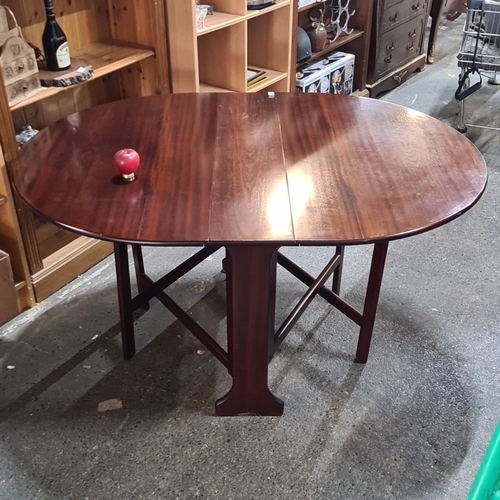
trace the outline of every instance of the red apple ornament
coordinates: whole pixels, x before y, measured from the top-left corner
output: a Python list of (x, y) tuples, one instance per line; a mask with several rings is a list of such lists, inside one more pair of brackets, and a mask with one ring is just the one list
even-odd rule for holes
[(123, 179), (129, 182), (135, 180), (135, 174), (140, 164), (140, 157), (136, 150), (129, 148), (127, 148), (117, 151), (114, 156), (114, 162), (115, 166), (120, 173)]

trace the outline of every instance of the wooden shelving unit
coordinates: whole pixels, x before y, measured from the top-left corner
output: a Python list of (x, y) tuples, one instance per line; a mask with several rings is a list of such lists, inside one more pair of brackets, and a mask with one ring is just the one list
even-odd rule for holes
[[(354, 91), (359, 95), (368, 95), (366, 88), (371, 35), (374, 0), (350, 0), (350, 11), (355, 11), (355, 13), (351, 18), (349, 26), (354, 32), (340, 35), (339, 38), (332, 43), (326, 45), (324, 49), (320, 52), (313, 53), (310, 59), (305, 63), (297, 66), (298, 70), (311, 63), (320, 60), (330, 53), (336, 51), (340, 51), (350, 53), (355, 55)], [(306, 29), (310, 22), (308, 15), (309, 10), (323, 4), (318, 3), (295, 9), (296, 13), (297, 25)]]
[[(166, 0), (169, 38), (172, 87), (173, 92), (254, 92), (270, 89), (277, 91), (290, 91), (295, 75), (295, 67), (292, 63), (294, 5), (288, 0), (279, 0), (272, 6), (259, 10), (247, 10), (246, 0), (221, 0), (216, 3), (216, 10), (213, 15), (207, 16), (204, 28), (196, 30), (196, 0)], [(248, 67), (258, 67), (267, 73), (266, 78), (253, 86), (247, 87), (246, 74)]]
[[(15, 134), (25, 124), (40, 129), (68, 115), (102, 103), (133, 97), (169, 92), (166, 25), (164, 3), (156, 0), (74, 0), (53, 0), (57, 18), (68, 38), (72, 57), (84, 59), (92, 64), (95, 74), (89, 81), (71, 87), (43, 89), (15, 106), (9, 107), (3, 85), (0, 85), (0, 144), (0, 196), (7, 200), (0, 207), (0, 247), (10, 254), (20, 304), (23, 309), (45, 298), (111, 253), (111, 244), (82, 237), (51, 225), (36, 215), (17, 198), (10, 185), (8, 172), (19, 151)], [(45, 22), (42, 0), (0, 0), (0, 4), (9, 7), (14, 13), (26, 40), (39, 47)]]

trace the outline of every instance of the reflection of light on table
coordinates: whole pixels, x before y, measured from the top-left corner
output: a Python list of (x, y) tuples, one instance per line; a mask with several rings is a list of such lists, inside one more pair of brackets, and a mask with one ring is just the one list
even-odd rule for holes
[(73, 131), (80, 127), (80, 115), (79, 113), (75, 113), (66, 117), (66, 120), (70, 126), (71, 126)]
[(426, 115), (419, 111), (409, 108), (405, 108), (404, 111), (406, 111), (410, 117), (414, 119), (417, 118), (421, 118), (426, 116)]
[(291, 213), (296, 222), (300, 218), (305, 211), (309, 202), (314, 198), (314, 186), (311, 177), (307, 175), (300, 169), (296, 168), (288, 171), (287, 182), (280, 182), (275, 188), (268, 200), (267, 207), (267, 214), (273, 235), (279, 235), (290, 234), (289, 226)]

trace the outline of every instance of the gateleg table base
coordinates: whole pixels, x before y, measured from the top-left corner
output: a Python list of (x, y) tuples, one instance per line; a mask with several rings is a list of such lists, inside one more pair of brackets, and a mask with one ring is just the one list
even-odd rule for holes
[[(219, 416), (257, 415), (268, 416), (283, 415), (284, 403), (270, 391), (268, 384), (268, 365), (277, 349), (316, 295), (320, 296), (360, 326), (355, 362), (363, 364), (367, 362), (376, 314), (388, 247), (388, 242), (375, 243), (363, 310), (362, 314), (339, 297), (344, 247), (338, 246), (334, 256), (317, 278), (311, 276), (285, 256), (279, 253), (279, 245), (268, 244), (242, 245), (226, 245), (225, 271), (227, 275), (227, 324), (228, 346), (227, 352), (185, 312), (175, 302), (164, 290), (182, 276), (220, 248), (220, 246), (206, 246), (155, 283), (146, 274), (140, 245), (132, 245), (135, 269), (138, 283), (138, 295), (132, 298), (127, 244), (115, 242), (115, 256), (124, 359), (131, 359), (135, 353), (133, 314), (138, 308), (148, 309), (150, 300), (156, 297), (206, 346), (227, 369), (232, 377), (232, 386), (228, 393), (216, 402), (215, 413)], [(281, 326), (275, 331), (276, 274), (278, 263), (310, 287)], [(327, 288), (324, 283), (333, 275), (332, 289)]]

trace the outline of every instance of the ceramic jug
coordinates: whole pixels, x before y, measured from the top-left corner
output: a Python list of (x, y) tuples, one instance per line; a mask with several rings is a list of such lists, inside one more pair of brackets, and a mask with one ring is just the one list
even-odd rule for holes
[(319, 22), (313, 22), (310, 26), (307, 31), (309, 37), (311, 41), (312, 51), (315, 52), (319, 52), (323, 50), (326, 44), (327, 40), (327, 32), (324, 24)]

